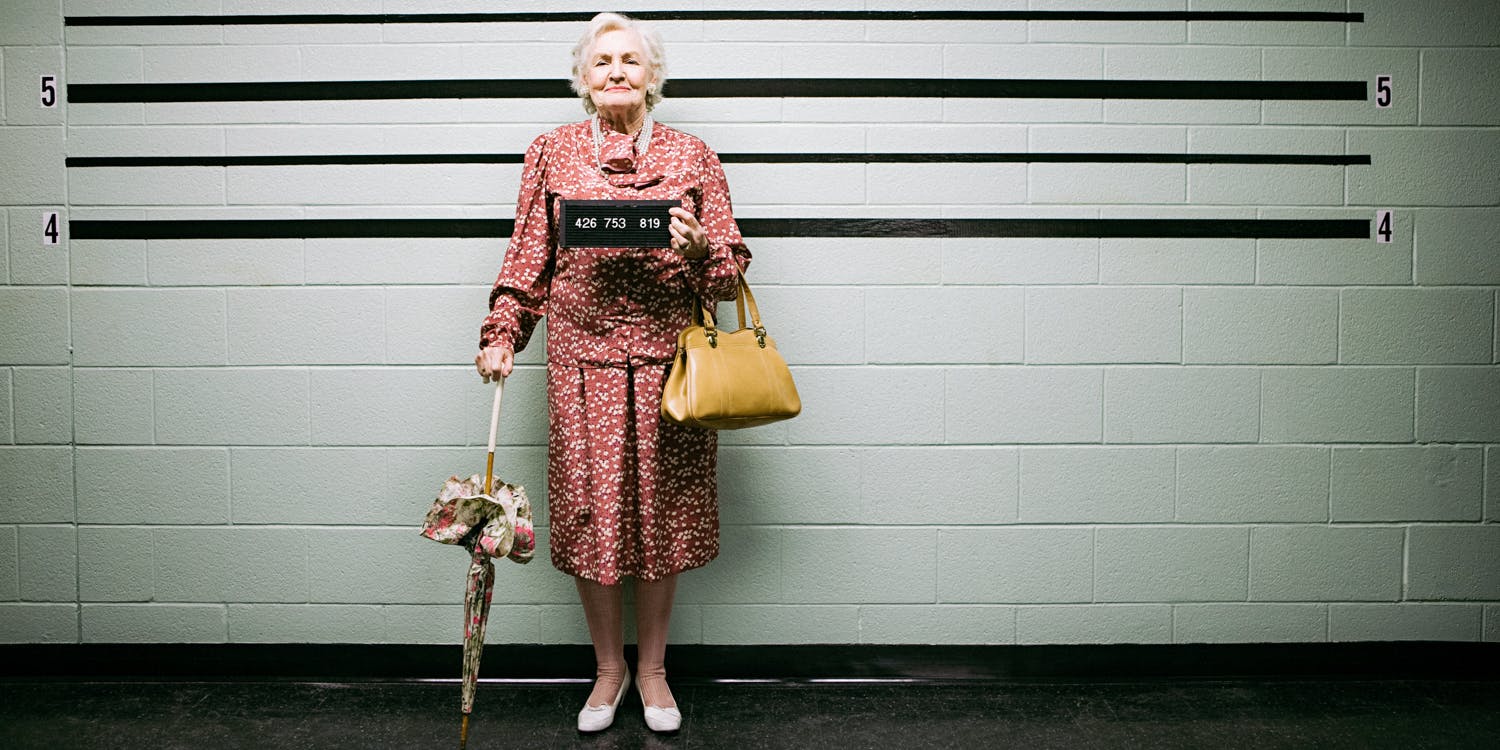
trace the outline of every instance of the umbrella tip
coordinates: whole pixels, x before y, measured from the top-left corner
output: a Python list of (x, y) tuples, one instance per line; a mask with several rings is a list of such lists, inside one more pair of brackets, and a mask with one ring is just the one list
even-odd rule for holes
[(469, 723), (469, 715), (465, 713), (462, 717), (460, 744), (460, 750), (465, 750), (467, 742)]

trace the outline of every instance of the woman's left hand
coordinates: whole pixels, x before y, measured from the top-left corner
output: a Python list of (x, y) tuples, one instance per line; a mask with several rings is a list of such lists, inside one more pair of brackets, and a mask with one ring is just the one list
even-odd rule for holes
[(669, 228), (671, 237), (671, 249), (689, 258), (698, 259), (708, 255), (708, 242), (706, 234), (692, 213), (681, 207), (672, 207), (668, 210), (672, 218)]

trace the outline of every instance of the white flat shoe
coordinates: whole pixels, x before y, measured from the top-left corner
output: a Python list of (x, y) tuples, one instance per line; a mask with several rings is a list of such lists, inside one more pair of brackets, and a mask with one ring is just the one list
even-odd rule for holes
[(641, 697), (644, 711), (645, 722), (650, 729), (656, 732), (674, 732), (679, 730), (681, 725), (681, 713), (677, 707), (666, 707), (650, 706), (645, 704), (644, 693)]
[(578, 714), (577, 727), (580, 732), (594, 732), (601, 731), (611, 726), (617, 709), (631, 683), (628, 667), (616, 696), (610, 704), (601, 706), (585, 705)]

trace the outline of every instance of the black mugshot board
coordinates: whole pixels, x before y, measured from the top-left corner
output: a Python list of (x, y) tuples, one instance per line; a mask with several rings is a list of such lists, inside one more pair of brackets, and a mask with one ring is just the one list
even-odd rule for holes
[(563, 247), (625, 247), (664, 248), (670, 246), (670, 208), (680, 205), (677, 201), (663, 200), (592, 200), (564, 199), (560, 202), (559, 225), (559, 245)]

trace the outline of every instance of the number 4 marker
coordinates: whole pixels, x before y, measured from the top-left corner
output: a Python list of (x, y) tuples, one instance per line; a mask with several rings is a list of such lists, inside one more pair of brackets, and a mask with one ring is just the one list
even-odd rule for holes
[(60, 233), (59, 220), (59, 213), (55, 211), (47, 211), (42, 213), (42, 244), (45, 246), (54, 246), (59, 244)]
[(1376, 215), (1376, 243), (1387, 244), (1392, 242), (1394, 222), (1393, 215), (1393, 211), (1388, 209), (1379, 209)]

